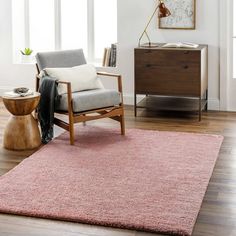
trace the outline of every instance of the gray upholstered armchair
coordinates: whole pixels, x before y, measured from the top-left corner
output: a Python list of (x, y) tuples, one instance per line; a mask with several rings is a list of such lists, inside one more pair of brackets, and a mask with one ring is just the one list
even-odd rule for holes
[[(77, 92), (72, 92), (72, 87), (70, 82), (64, 81), (57, 81), (57, 84), (64, 85), (66, 89), (66, 93), (60, 96), (60, 101), (55, 112), (68, 116), (68, 123), (55, 116), (53, 123), (70, 132), (70, 144), (74, 145), (74, 123), (83, 122), (103, 118), (110, 118), (119, 122), (120, 122), (121, 134), (125, 135), (124, 112), (123, 107), (122, 84), (122, 79), (121, 75), (102, 72), (98, 72), (97, 75), (109, 78), (116, 78), (118, 83), (118, 91), (101, 88), (88, 90)], [(38, 53), (36, 56), (38, 73), (45, 68), (67, 68), (86, 64), (86, 62), (82, 49), (70, 50)], [(37, 74), (36, 79), (36, 90), (39, 90), (40, 77)]]

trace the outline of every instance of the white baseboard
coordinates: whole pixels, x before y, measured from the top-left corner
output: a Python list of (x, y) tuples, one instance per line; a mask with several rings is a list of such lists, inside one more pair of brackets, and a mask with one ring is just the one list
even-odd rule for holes
[[(208, 110), (214, 110), (219, 111), (220, 109), (220, 103), (219, 99), (209, 99), (208, 102)], [(124, 94), (124, 104), (127, 105), (134, 105), (134, 95), (130, 94)], [(137, 95), (137, 102), (139, 102), (142, 98), (146, 97), (142, 95)]]
[[(124, 97), (124, 104), (127, 105), (134, 105), (134, 95), (130, 94), (124, 94), (123, 99)], [(137, 95), (137, 102), (141, 101), (141, 99), (142, 99), (146, 96), (141, 95)]]
[(220, 111), (220, 100), (218, 99), (208, 99), (208, 110), (211, 110)]

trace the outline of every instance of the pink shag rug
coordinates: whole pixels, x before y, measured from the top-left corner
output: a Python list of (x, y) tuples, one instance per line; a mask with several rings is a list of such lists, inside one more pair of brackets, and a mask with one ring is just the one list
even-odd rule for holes
[(128, 130), (125, 137), (120, 135), (119, 130), (113, 130), (87, 126), (78, 128), (75, 146), (69, 146), (68, 133), (62, 135), (25, 160), (15, 168), (0, 178), (0, 212), (29, 216), (61, 220), (130, 229), (164, 233), (174, 235), (191, 235), (206, 190), (216, 161), (223, 138), (223, 136), (185, 133), (136, 130)]

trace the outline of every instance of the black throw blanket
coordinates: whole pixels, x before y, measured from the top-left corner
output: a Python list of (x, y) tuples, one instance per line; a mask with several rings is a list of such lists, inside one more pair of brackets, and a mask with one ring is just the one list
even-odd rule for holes
[(57, 102), (59, 102), (59, 97), (58, 95), (56, 79), (48, 76), (44, 76), (44, 77), (40, 79), (40, 84), (39, 91), (41, 95), (41, 96), (38, 108), (38, 116), (41, 128), (42, 138), (42, 143), (46, 144), (52, 140), (54, 134), (53, 130), (54, 118), (54, 113)]

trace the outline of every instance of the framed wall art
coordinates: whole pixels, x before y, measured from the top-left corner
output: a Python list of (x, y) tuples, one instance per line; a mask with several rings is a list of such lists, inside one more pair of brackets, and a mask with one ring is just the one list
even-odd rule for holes
[(171, 14), (169, 17), (163, 18), (159, 18), (159, 28), (162, 29), (177, 29), (190, 30), (194, 30), (196, 27), (196, 0), (177, 0), (179, 1), (173, 0), (165, 0), (164, 2), (167, 8), (170, 10)]

